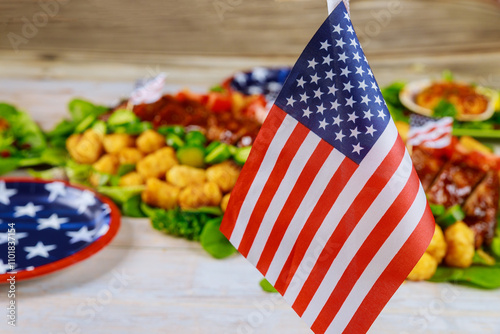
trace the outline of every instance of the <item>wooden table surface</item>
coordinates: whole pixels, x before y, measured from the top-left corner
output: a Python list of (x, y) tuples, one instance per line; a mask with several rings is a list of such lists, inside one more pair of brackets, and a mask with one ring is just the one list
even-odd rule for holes
[[(18, 283), (18, 328), (8, 327), (5, 319), (0, 321), (0, 333), (58, 334), (65, 333), (239, 333), (299, 334), (311, 332), (279, 296), (262, 292), (258, 284), (262, 276), (239, 254), (225, 260), (215, 260), (205, 253), (198, 244), (165, 235), (152, 229), (147, 220), (123, 218), (121, 228), (114, 242), (93, 257), (59, 272), (35, 280)], [(307, 12), (304, 23), (318, 25), (327, 5), (309, 1), (259, 2), (242, 1), (219, 25), (209, 20), (207, 35), (213, 40), (222, 28), (239, 27), (222, 33), (220, 48), (206, 46), (203, 53), (197, 52), (196, 46), (205, 42), (199, 33), (185, 42), (185, 48), (174, 45), (168, 50), (147, 40), (144, 31), (127, 30), (123, 25), (103, 21), (99, 27), (75, 19), (75, 12), (83, 8), (69, 2), (65, 10), (20, 52), (13, 52), (3, 39), (0, 44), (0, 101), (10, 102), (27, 111), (47, 130), (66, 115), (66, 104), (72, 97), (81, 97), (110, 106), (131, 91), (134, 80), (159, 71), (167, 72), (170, 92), (186, 86), (202, 91), (238, 70), (259, 66), (292, 65), (312, 32), (296, 29), (291, 35), (279, 24), (279, 35), (286, 36), (279, 49), (271, 35), (262, 33), (263, 49), (250, 49), (255, 40), (241, 42), (241, 54), (234, 53), (238, 30), (259, 29), (257, 12), (266, 10), (274, 15), (301, 15), (294, 5)], [(500, 7), (492, 1), (434, 1), (400, 0), (405, 9), (401, 14), (393, 15), (390, 24), (380, 26), (380, 33), (371, 37), (368, 33), (377, 12), (387, 7), (387, 1), (352, 1), (352, 15), (374, 73), (381, 85), (400, 79), (409, 80), (439, 75), (445, 69), (453, 70), (457, 77), (500, 89)], [(484, 291), (445, 284), (404, 283), (371, 328), (370, 333), (500, 333), (500, 291)], [(4, 32), (20, 30), (22, 12), (14, 5), (17, 1), (4, 1), (0, 7), (0, 28)], [(98, 35), (99, 28), (105, 29), (118, 26), (117, 33), (130, 32), (140, 48), (132, 51), (115, 42), (113, 34)], [(174, 22), (198, 31), (203, 28), (194, 23), (201, 15), (194, 14), (180, 17)], [(113, 14), (123, 18), (136, 3), (128, 0), (127, 5)], [(6, 302), (7, 286), (0, 286), (0, 307)], [(144, 18), (153, 15), (156, 6), (144, 10)], [(108, 6), (106, 2), (88, 1), (99, 8)], [(9, 13), (18, 20), (2, 20), (2, 15)], [(91, 30), (88, 35), (74, 27), (80, 25)], [(246, 10), (256, 14), (241, 22)], [(178, 43), (188, 35), (176, 35), (172, 39)], [(35, 6), (34, 1), (18, 1), (28, 6)], [(56, 27), (67, 30), (66, 35)], [(116, 35), (118, 42), (124, 36)]]

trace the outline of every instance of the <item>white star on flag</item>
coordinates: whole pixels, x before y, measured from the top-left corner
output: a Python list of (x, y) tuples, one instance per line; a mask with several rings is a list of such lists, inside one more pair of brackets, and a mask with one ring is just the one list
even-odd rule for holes
[(64, 183), (60, 182), (53, 182), (45, 185), (45, 189), (50, 192), (48, 199), (49, 202), (53, 202), (58, 196), (66, 196), (66, 186)]
[(17, 194), (17, 189), (7, 189), (4, 181), (0, 181), (0, 203), (4, 204), (5, 205), (9, 205), (10, 203), (10, 197), (11, 197)]
[(89, 243), (93, 241), (93, 236), (96, 232), (93, 230), (88, 230), (87, 226), (83, 226), (79, 231), (70, 231), (66, 232), (66, 236), (71, 237), (70, 243), (75, 243), (80, 241), (89, 242)]
[(37, 226), (37, 230), (41, 230), (47, 228), (60, 229), (61, 224), (63, 224), (69, 222), (69, 218), (59, 218), (57, 214), (53, 213), (49, 218), (40, 218), (37, 220), (39, 225)]
[(26, 259), (30, 259), (34, 257), (39, 256), (46, 258), (50, 257), (49, 256), (49, 252), (57, 248), (57, 246), (55, 245), (44, 245), (43, 242), (39, 241), (35, 246), (30, 246), (24, 247), (24, 249), (28, 254), (26, 255)]
[(44, 208), (41, 206), (36, 206), (31, 202), (30, 202), (24, 206), (18, 206), (14, 207), (15, 212), (13, 216), (16, 217), (27, 216), (31, 217), (35, 217), (37, 212), (42, 210)]

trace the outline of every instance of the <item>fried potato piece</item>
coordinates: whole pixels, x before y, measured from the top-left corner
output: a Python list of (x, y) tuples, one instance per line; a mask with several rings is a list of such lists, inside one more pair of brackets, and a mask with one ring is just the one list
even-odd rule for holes
[(134, 171), (127, 174), (121, 177), (119, 181), (119, 186), (124, 187), (129, 186), (133, 186), (142, 185), (146, 182), (140, 173)]
[(98, 172), (108, 174), (115, 174), (118, 170), (120, 163), (118, 157), (115, 155), (109, 154), (105, 154), (96, 162), (92, 165), (93, 169)]
[(180, 192), (178, 202), (179, 200), (179, 206), (184, 209), (191, 209), (200, 207), (205, 206), (219, 206), (222, 198), (222, 194), (217, 184), (213, 182), (208, 182), (203, 184), (197, 184), (189, 186), (185, 188)]
[(432, 256), (428, 253), (426, 251), (413, 269), (410, 273), (407, 278), (409, 280), (416, 281), (425, 280), (431, 278), (434, 274), (437, 268), (438, 264), (437, 260)]
[(229, 194), (224, 195), (221, 201), (221, 202), (220, 206), (223, 212), (227, 212), (226, 211), (229, 201), (231, 193), (227, 193)]
[(135, 142), (134, 138), (128, 134), (118, 133), (113, 134), (109, 134), (104, 136), (103, 141), (103, 145), (106, 152), (111, 154), (118, 153), (125, 148), (132, 147), (134, 146)]
[(216, 183), (224, 194), (232, 190), (238, 178), (240, 171), (239, 167), (235, 164), (229, 161), (226, 161), (208, 168), (206, 171), (206, 176), (208, 181)]
[(189, 185), (200, 184), (204, 183), (206, 179), (205, 174), (205, 170), (203, 169), (193, 167), (184, 165), (176, 165), (171, 168), (166, 174), (166, 180), (173, 185), (183, 188)]
[(137, 138), (136, 143), (137, 148), (144, 153), (147, 154), (154, 152), (165, 146), (166, 146), (166, 142), (165, 137), (153, 130), (146, 130)]
[(178, 165), (178, 161), (172, 148), (168, 147), (159, 150), (154, 153), (148, 155), (137, 163), (136, 168), (139, 173), (146, 179), (151, 178), (163, 178), (166, 174), (173, 166)]
[(76, 134), (72, 135), (67, 139), (66, 143), (66, 147), (70, 155), (77, 163), (86, 164), (92, 164), (96, 162), (101, 156), (103, 152), (102, 135), (99, 134), (91, 129), (90, 129), (81, 134)]
[(435, 258), (438, 264), (441, 263), (446, 254), (447, 249), (447, 245), (441, 228), (438, 224), (437, 226), (436, 224), (434, 233), (431, 241), (426, 251), (428, 253)]
[(142, 200), (147, 204), (167, 210), (177, 207), (177, 202), (179, 195), (180, 189), (167, 183), (154, 178), (148, 178), (146, 184), (146, 190), (143, 191), (141, 195)]
[(144, 158), (144, 154), (139, 150), (136, 148), (131, 147), (128, 147), (124, 148), (118, 152), (118, 156), (121, 164), (137, 164), (140, 160)]
[(450, 266), (455, 267), (465, 268), (469, 267), (472, 263), (475, 249), (474, 244), (474, 233), (464, 222), (457, 222), (445, 230), (444, 236), (448, 247), (447, 253), (445, 257), (445, 263)]

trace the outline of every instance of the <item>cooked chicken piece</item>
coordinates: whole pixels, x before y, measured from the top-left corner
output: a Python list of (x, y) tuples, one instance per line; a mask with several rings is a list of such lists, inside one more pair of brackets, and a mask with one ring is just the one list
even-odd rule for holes
[(137, 138), (136, 143), (138, 149), (144, 153), (147, 154), (154, 152), (165, 146), (166, 146), (166, 142), (165, 137), (153, 130), (146, 130)]
[(184, 165), (176, 165), (169, 170), (166, 175), (166, 180), (173, 185), (183, 188), (189, 185), (198, 184), (204, 183), (206, 179), (205, 174), (205, 170), (203, 169), (193, 167)]
[(469, 267), (472, 263), (475, 249), (474, 244), (474, 233), (464, 222), (457, 222), (445, 230), (445, 239), (447, 243), (448, 249), (445, 259), (445, 263), (450, 266), (455, 267), (465, 268)]
[(144, 158), (144, 154), (139, 150), (137, 148), (127, 147), (125, 148), (124, 148), (118, 152), (118, 156), (121, 164), (137, 164), (140, 160)]
[(419, 146), (413, 147), (412, 155), (412, 159), (415, 169), (425, 191), (427, 191), (445, 163), (445, 159), (438, 156), (433, 149), (426, 148)]
[(182, 190), (179, 196), (179, 206), (183, 209), (191, 209), (206, 206), (219, 206), (222, 198), (221, 192), (219, 188), (216, 183), (210, 182), (202, 184), (197, 184), (188, 186)]
[(413, 269), (410, 273), (407, 278), (408, 280), (417, 281), (424, 280), (428, 279), (432, 277), (436, 271), (438, 264), (437, 260), (428, 253), (426, 251)]
[(171, 153), (171, 148), (165, 148), (158, 151), (147, 156), (138, 162), (136, 166), (137, 171), (146, 179), (151, 178), (162, 178), (166, 175), (167, 171), (174, 166), (178, 164), (175, 154)]
[(146, 190), (142, 192), (141, 196), (143, 201), (147, 204), (167, 210), (176, 208), (179, 195), (180, 189), (167, 183), (154, 178), (148, 178), (146, 184)]
[(144, 177), (143, 179), (142, 175), (137, 172), (131, 172), (121, 177), (119, 181), (119, 186), (123, 187), (128, 186), (132, 186), (143, 185), (145, 182)]
[(124, 149), (130, 147), (134, 147), (135, 141), (133, 137), (127, 134), (116, 133), (114, 134), (109, 134), (104, 136), (103, 142), (104, 148), (107, 153), (118, 153)]
[(441, 263), (446, 254), (447, 249), (447, 245), (441, 228), (439, 225), (435, 225), (435, 230), (431, 241), (426, 251), (428, 253), (435, 258), (438, 264)]
[(90, 129), (81, 134), (76, 134), (72, 135), (67, 139), (66, 144), (67, 149), (70, 155), (77, 163), (86, 164), (92, 164), (98, 160), (103, 153), (102, 136), (96, 132)]
[(239, 167), (231, 161), (226, 161), (208, 168), (206, 171), (206, 176), (208, 181), (215, 182), (219, 186), (223, 193), (230, 192), (233, 188), (238, 178), (240, 171)]
[(464, 204), (463, 209), (466, 215), (464, 222), (475, 232), (475, 247), (479, 248), (483, 243), (490, 244), (494, 236), (497, 223), (496, 217), (497, 217), (499, 197), (499, 187), (500, 187), (498, 175), (496, 171), (489, 171), (486, 176), (467, 199)]
[(227, 212), (226, 211), (229, 201), (231, 193), (227, 193), (229, 194), (224, 195), (221, 201), (221, 202), (220, 206), (223, 212)]

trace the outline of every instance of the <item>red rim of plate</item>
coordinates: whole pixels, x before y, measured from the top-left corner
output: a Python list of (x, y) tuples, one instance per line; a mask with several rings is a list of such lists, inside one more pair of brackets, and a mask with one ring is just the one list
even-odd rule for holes
[(1, 180), (7, 183), (42, 183), (61, 182), (72, 188), (91, 191), (98, 199), (109, 206), (111, 211), (110, 216), (109, 230), (102, 236), (83, 249), (74, 254), (54, 262), (37, 267), (30, 271), (25, 270), (14, 274), (9, 273), (0, 275), (0, 283), (7, 283), (7, 279), (14, 275), (16, 280), (17, 281), (26, 280), (49, 274), (55, 272), (84, 260), (95, 254), (111, 242), (116, 235), (119, 229), (121, 215), (119, 210), (111, 200), (86, 187), (73, 185), (61, 180), (51, 180), (51, 181), (33, 178), (13, 177), (0, 178)]

